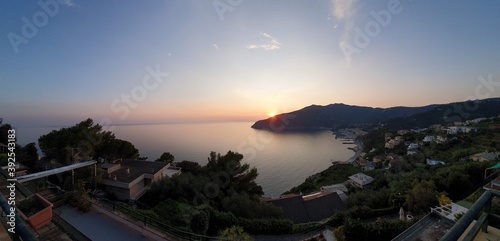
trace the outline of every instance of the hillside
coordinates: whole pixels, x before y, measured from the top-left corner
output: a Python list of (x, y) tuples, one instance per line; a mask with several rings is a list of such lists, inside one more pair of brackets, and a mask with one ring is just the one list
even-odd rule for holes
[(491, 99), (479, 100), (475, 102), (470, 101), (445, 104), (436, 104), (419, 107), (405, 107), (377, 108), (339, 104), (331, 104), (326, 106), (312, 105), (299, 110), (258, 121), (252, 125), (252, 128), (276, 131), (300, 129), (317, 129), (321, 128), (336, 129), (349, 127), (372, 126), (383, 124), (392, 129), (406, 129), (429, 126), (433, 124), (443, 124), (475, 118), (496, 116), (500, 114), (500, 98), (493, 98)]

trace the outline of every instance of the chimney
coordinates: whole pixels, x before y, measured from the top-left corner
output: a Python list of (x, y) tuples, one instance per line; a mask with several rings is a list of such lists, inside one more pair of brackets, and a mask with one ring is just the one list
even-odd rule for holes
[(130, 174), (130, 168), (128, 167), (126, 167), (125, 170), (127, 174)]

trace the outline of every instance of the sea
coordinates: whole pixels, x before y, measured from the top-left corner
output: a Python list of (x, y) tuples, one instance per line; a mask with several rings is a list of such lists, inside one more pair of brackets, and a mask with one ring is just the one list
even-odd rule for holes
[[(115, 125), (110, 128), (117, 138), (129, 141), (139, 150), (141, 156), (148, 157), (147, 161), (152, 161), (160, 157), (163, 152), (171, 152), (175, 157), (175, 161), (189, 160), (197, 162), (203, 165), (207, 163), (210, 152), (214, 151), (223, 155), (230, 150), (244, 155), (243, 162), (249, 164), (251, 168), (256, 167), (259, 174), (255, 182), (262, 186), (266, 196), (277, 197), (281, 194), (300, 184), (309, 176), (322, 171), (332, 165), (332, 160), (339, 161), (346, 161), (354, 155), (353, 151), (347, 148), (355, 146), (351, 144), (343, 144), (343, 139), (336, 139), (332, 132), (328, 130), (273, 132), (251, 128), (252, 122), (221, 122), (219, 123), (160, 124)], [(61, 128), (55, 127), (25, 127), (16, 129), (18, 144), (25, 145), (31, 142), (36, 142), (40, 136)]]

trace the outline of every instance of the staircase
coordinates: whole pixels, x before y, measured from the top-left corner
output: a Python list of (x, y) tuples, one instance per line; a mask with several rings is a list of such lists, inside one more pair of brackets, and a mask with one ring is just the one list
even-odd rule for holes
[(55, 206), (52, 208), (56, 208), (61, 206), (64, 205), (63, 193), (57, 193), (57, 190), (55, 190), (47, 188), (48, 189), (41, 190), (37, 192), (40, 195), (53, 204)]

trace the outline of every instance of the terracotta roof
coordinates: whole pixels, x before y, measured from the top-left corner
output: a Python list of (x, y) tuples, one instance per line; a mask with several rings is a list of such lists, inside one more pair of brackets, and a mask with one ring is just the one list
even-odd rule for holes
[(304, 201), (304, 206), (307, 212), (309, 217), (309, 221), (320, 221), (331, 216), (337, 212), (343, 210), (345, 210), (345, 206), (341, 199), (337, 193), (329, 193), (319, 197), (311, 199)]
[(321, 192), (321, 193), (314, 194), (303, 197), (298, 195), (271, 200), (270, 203), (282, 208), (283, 212), (283, 217), (291, 220), (295, 223), (303, 223), (316, 221), (320, 221), (331, 216), (338, 211), (345, 210), (345, 206), (338, 194), (334, 192), (330, 193)]
[(282, 198), (270, 201), (273, 204), (277, 206), (282, 208), (283, 214), (283, 218), (292, 220), (295, 223), (302, 223), (309, 222), (309, 218), (306, 210), (304, 206), (302, 197), (300, 196), (293, 196), (295, 197), (283, 198)]

